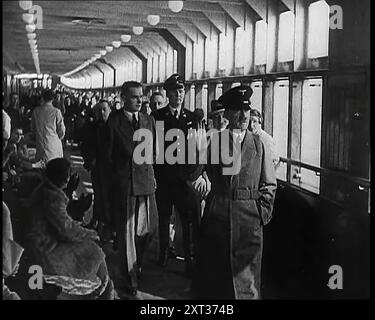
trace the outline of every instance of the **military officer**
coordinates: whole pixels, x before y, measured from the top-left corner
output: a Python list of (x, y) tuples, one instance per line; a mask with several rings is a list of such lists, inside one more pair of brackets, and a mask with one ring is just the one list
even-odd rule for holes
[[(159, 231), (160, 247), (159, 264), (166, 267), (168, 259), (169, 231), (170, 220), (172, 213), (172, 206), (174, 205), (180, 216), (182, 226), (183, 242), (186, 266), (185, 272), (189, 277), (192, 273), (193, 261), (193, 251), (197, 233), (200, 214), (200, 207), (199, 198), (189, 182), (189, 175), (185, 165), (180, 163), (170, 164), (164, 161), (164, 163), (155, 165), (155, 174), (157, 183), (156, 196), (159, 218)], [(169, 102), (166, 107), (156, 110), (152, 114), (155, 119), (157, 124), (161, 121), (164, 126), (164, 133), (172, 129), (179, 129), (185, 140), (189, 129), (194, 127), (196, 119), (193, 112), (183, 107), (185, 92), (185, 87), (183, 79), (177, 74), (174, 74), (165, 81), (164, 86)], [(177, 143), (176, 155), (180, 153), (184, 153), (187, 159), (187, 154), (186, 149), (182, 151), (183, 143), (178, 142), (178, 136), (176, 141), (158, 141), (164, 144), (162, 150), (166, 150), (173, 143)], [(203, 179), (200, 183), (205, 183)]]
[[(222, 159), (215, 165), (209, 158), (205, 169), (211, 184), (211, 191), (208, 196), (200, 228), (195, 269), (192, 284), (193, 299), (260, 299), (260, 280), (262, 249), (262, 234), (263, 226), (269, 222), (272, 216), (273, 203), (276, 189), (276, 179), (269, 146), (263, 143), (259, 137), (248, 130), (251, 109), (249, 99), (253, 90), (247, 86), (239, 86), (229, 90), (220, 97), (219, 102), (225, 107), (224, 116), (229, 122), (227, 129), (214, 133), (222, 140), (225, 134), (229, 135), (229, 141), (237, 141), (240, 149), (239, 172), (228, 174), (223, 170), (225, 166)], [(222, 144), (218, 155), (222, 156)], [(216, 147), (212, 142), (208, 148)]]

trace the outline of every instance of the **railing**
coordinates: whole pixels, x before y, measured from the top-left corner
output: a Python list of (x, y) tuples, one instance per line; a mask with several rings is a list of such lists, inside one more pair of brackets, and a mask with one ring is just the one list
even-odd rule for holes
[(366, 189), (370, 189), (371, 187), (371, 181), (365, 178), (352, 176), (346, 173), (331, 169), (326, 168), (318, 167), (299, 161), (280, 157), (280, 161), (284, 163), (301, 167), (315, 172), (315, 174), (319, 176), (323, 173), (329, 176), (334, 176), (342, 178), (359, 185), (359, 187)]

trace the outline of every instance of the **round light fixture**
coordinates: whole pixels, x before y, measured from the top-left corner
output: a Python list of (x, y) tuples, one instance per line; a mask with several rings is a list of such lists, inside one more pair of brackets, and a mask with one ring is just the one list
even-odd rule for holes
[(35, 24), (27, 24), (26, 27), (25, 26), (27, 32), (32, 33), (34, 32), (36, 28)]
[(135, 26), (131, 29), (133, 29), (134, 34), (139, 35), (141, 35), (143, 32), (143, 27), (141, 26)]
[(96, 54), (94, 57), (97, 59), (99, 59), (101, 56), (101, 54)]
[(27, 38), (30, 40), (32, 40), (36, 38), (36, 34), (34, 33), (27, 33)]
[(124, 34), (122, 35), (121, 36), (121, 41), (124, 42), (129, 42), (131, 39), (131, 35)]
[(113, 41), (112, 44), (114, 48), (119, 48), (121, 45), (121, 41)]
[(31, 9), (32, 5), (32, 1), (19, 1), (19, 5), (21, 9), (26, 10), (27, 10)]
[(23, 15), (22, 13), (22, 18), (24, 22), (28, 24), (32, 24), (34, 22), (35, 18), (34, 14), (28, 13), (24, 13)]
[(34, 39), (30, 39), (32, 40), (28, 40), (29, 44), (31, 45), (35, 45), (36, 44), (36, 40)]
[(105, 48), (108, 53), (109, 51), (109, 53), (113, 51), (113, 47), (111, 46), (106, 46)]
[(153, 26), (157, 25), (160, 21), (160, 16), (158, 15), (148, 15), (147, 18), (148, 23)]
[(105, 50), (100, 50), (100, 55), (102, 56), (106, 55), (107, 51)]
[(171, 11), (176, 13), (180, 12), (183, 8), (183, 1), (170, 0), (169, 2), (168, 0), (168, 5)]

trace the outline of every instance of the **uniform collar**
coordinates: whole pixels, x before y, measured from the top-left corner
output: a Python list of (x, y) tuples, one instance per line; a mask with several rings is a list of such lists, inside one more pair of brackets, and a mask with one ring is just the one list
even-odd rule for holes
[(169, 110), (172, 116), (176, 115), (175, 114), (176, 109), (178, 112), (178, 119), (180, 116), (182, 111), (182, 107), (181, 106), (177, 108), (173, 108), (169, 105), (168, 104)]

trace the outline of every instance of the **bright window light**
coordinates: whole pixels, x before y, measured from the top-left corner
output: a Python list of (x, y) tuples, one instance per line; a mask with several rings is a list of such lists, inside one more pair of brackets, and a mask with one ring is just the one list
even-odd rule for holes
[(195, 85), (192, 85), (190, 89), (190, 106), (189, 106), (191, 111), (193, 111), (195, 108)]
[[(301, 139), (301, 162), (303, 162), (315, 166), (320, 167), (321, 143), (321, 126), (322, 104), (322, 79), (310, 79), (304, 81), (303, 85), (302, 106)], [(313, 192), (319, 193), (320, 181), (320, 177), (316, 175), (313, 171), (303, 168), (301, 168), (301, 177), (300, 186)]]
[(308, 37), (308, 58), (312, 59), (315, 58), (326, 57), (328, 56), (329, 34), (329, 19), (330, 9), (328, 4), (324, 1), (319, 1), (311, 4), (309, 7), (308, 18), (309, 16)]
[(253, 91), (253, 93), (250, 99), (251, 104), (251, 108), (258, 110), (260, 112), (262, 112), (262, 81), (255, 81), (251, 83), (251, 87)]
[(280, 14), (279, 27), (279, 39), (278, 56), (279, 62), (288, 62), (294, 60), (294, 37), (295, 31), (294, 25), (295, 15), (290, 11)]
[(258, 65), (262, 65), (266, 64), (267, 48), (267, 24), (264, 20), (260, 20), (256, 22), (255, 27), (255, 64)]
[[(288, 114), (289, 92), (289, 80), (281, 80), (275, 82), (274, 87), (274, 95), (273, 118), (273, 131), (272, 135), (274, 138), (276, 145), (276, 153), (281, 157), (287, 158), (288, 134)], [(276, 172), (276, 177), (281, 180), (286, 181), (286, 177), (287, 169), (285, 163), (281, 163), (279, 167)]]

